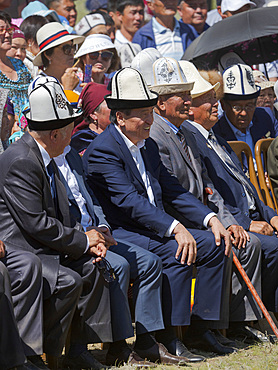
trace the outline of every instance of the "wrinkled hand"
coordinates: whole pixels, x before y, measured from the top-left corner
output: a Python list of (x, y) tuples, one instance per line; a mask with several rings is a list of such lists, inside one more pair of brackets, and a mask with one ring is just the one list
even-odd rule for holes
[(61, 82), (63, 86), (64, 90), (72, 90), (78, 85), (80, 81), (76, 73), (78, 69), (79, 68), (73, 67), (71, 68), (67, 68), (61, 78)]
[(278, 237), (278, 216), (275, 216), (271, 218), (270, 223), (273, 228), (274, 228), (275, 232), (275, 233)]
[(274, 230), (273, 229), (271, 225), (264, 221), (251, 221), (251, 223), (249, 227), (249, 231), (265, 235), (269, 235), (269, 236), (273, 235)]
[(245, 248), (247, 241), (250, 241), (250, 237), (248, 233), (244, 230), (242, 226), (238, 225), (231, 225), (227, 230), (229, 231), (233, 245), (237, 247), (238, 249)]
[(187, 259), (187, 265), (190, 265), (196, 261), (197, 249), (196, 242), (194, 238), (193, 237), (183, 225), (179, 223), (174, 229), (173, 232), (175, 234), (175, 238), (178, 244), (178, 247), (176, 253), (175, 258), (178, 259), (181, 253), (181, 258), (180, 260), (181, 264), (185, 264), (186, 257)]
[(215, 237), (215, 241), (217, 246), (220, 246), (221, 242), (221, 238), (224, 238), (225, 248), (225, 255), (229, 257), (231, 252), (232, 246), (232, 244), (230, 234), (224, 227), (221, 222), (220, 222), (216, 216), (213, 216), (209, 221), (208, 225), (211, 227), (211, 231), (212, 231)]
[(3, 242), (3, 241), (0, 240), (0, 258), (3, 258), (5, 255), (5, 246)]
[(87, 253), (95, 257), (95, 260), (94, 258), (93, 263), (101, 261), (101, 259), (105, 257), (106, 255), (107, 249), (103, 243), (98, 243), (97, 246), (88, 247), (90, 248), (87, 251)]
[[(98, 244), (96, 243), (102, 242), (107, 248), (107, 249), (112, 245), (117, 245), (117, 243), (113, 237), (111, 235), (109, 230), (106, 226), (102, 226), (100, 227), (93, 227), (87, 228), (86, 234), (89, 238), (89, 245), (94, 246)], [(92, 239), (90, 239), (91, 236)], [(90, 233), (89, 235), (87, 234)]]

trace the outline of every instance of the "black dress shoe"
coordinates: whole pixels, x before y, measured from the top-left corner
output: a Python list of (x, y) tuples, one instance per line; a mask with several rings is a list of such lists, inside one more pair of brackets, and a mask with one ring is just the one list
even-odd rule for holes
[(128, 347), (124, 347), (117, 355), (107, 352), (106, 359), (106, 364), (109, 366), (120, 366), (125, 365), (134, 366), (137, 368), (147, 368), (156, 367), (157, 365), (151, 362), (145, 360), (140, 357), (137, 353), (133, 351)]
[(243, 325), (234, 325), (230, 328), (227, 330), (228, 336), (234, 339), (248, 344), (269, 342), (268, 338), (265, 334), (258, 330), (247, 325), (241, 324)]
[(210, 330), (206, 330), (205, 332), (201, 334), (197, 337), (189, 338), (187, 338), (187, 342), (191, 347), (201, 349), (207, 351), (216, 353), (220, 355), (225, 355), (233, 353), (238, 351), (235, 348), (224, 346), (218, 342), (215, 336)]
[(189, 362), (187, 358), (180, 356), (176, 356), (169, 353), (164, 345), (160, 343), (155, 343), (153, 346), (147, 349), (143, 350), (136, 348), (135, 349), (136, 352), (141, 358), (146, 359), (152, 362), (158, 362), (162, 364), (169, 365), (176, 365), (183, 366), (187, 364)]
[(39, 368), (35, 365), (33, 364), (29, 361), (27, 361), (27, 362), (19, 366), (15, 367), (14, 367), (8, 370), (38, 370)]
[(234, 347), (238, 346), (237, 345), (236, 342), (228, 338), (221, 334), (222, 333), (218, 330), (216, 328), (213, 332), (216, 338), (219, 343), (225, 346)]
[[(36, 355), (32, 356), (28, 356), (27, 359), (28, 360), (26, 364), (24, 364), (24, 366), (28, 365), (29, 367), (32, 364), (36, 366), (36, 368), (44, 370), (49, 370), (49, 369), (44, 362), (41, 357), (42, 356)], [(28, 364), (29, 362), (29, 366)]]
[(191, 363), (199, 362), (207, 360), (206, 359), (206, 358), (200, 355), (197, 355), (190, 352), (186, 347), (179, 339), (175, 338), (175, 339), (170, 342), (171, 343), (165, 344), (165, 345), (169, 352), (174, 355), (181, 357), (187, 358), (188, 362)]
[(84, 369), (95, 370), (100, 370), (105, 369), (108, 367), (96, 360), (90, 352), (86, 350), (81, 354), (77, 357), (72, 357), (66, 356), (64, 359), (63, 364), (63, 368), (78, 370)]

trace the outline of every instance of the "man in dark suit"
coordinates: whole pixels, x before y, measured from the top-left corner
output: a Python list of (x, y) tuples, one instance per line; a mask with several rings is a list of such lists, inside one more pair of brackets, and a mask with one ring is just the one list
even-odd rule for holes
[[(156, 335), (157, 340), (163, 342), (171, 353), (178, 354), (188, 350), (176, 339), (173, 330), (173, 326), (188, 325), (190, 321), (190, 292), (192, 273), (192, 263), (197, 262), (199, 269), (198, 281), (196, 285), (196, 297), (192, 315), (200, 324), (200, 336), (208, 336), (207, 323), (217, 321), (221, 318), (222, 299), (228, 292), (224, 285), (226, 268), (230, 267), (230, 239), (228, 233), (212, 212), (192, 195), (181, 187), (176, 179), (169, 174), (160, 159), (157, 146), (154, 141), (148, 138), (153, 119), (153, 107), (157, 101), (157, 95), (149, 90), (139, 72), (131, 68), (124, 68), (116, 73), (112, 80), (112, 94), (105, 99), (111, 110), (112, 124), (92, 142), (83, 157), (87, 182), (93, 189), (113, 230), (113, 236), (136, 244), (156, 254), (162, 259), (163, 271), (163, 309), (165, 329)], [(162, 201), (170, 204), (185, 217), (187, 222), (182, 224), (166, 213)], [(149, 358), (152, 354), (136, 348), (140, 356)], [(211, 226), (213, 232), (198, 229)], [(168, 66), (175, 70), (175, 78), (180, 78), (173, 65)], [(196, 227), (187, 231), (185, 226)], [(196, 243), (198, 251), (196, 260)], [(221, 241), (223, 236), (225, 242)], [(177, 63), (173, 58), (173, 63)]]
[[(162, 283), (161, 260), (156, 255), (130, 243), (129, 244), (118, 241), (117, 245), (110, 247), (106, 255), (106, 259), (114, 270), (117, 280), (109, 282), (110, 293), (113, 336), (113, 341), (110, 345), (106, 358), (107, 365), (126, 363), (130, 365), (147, 367), (149, 365), (135, 353), (130, 350), (124, 339), (134, 335), (127, 294), (130, 278), (133, 282), (133, 294), (135, 310), (136, 338), (136, 346), (153, 342), (149, 334), (164, 328), (161, 303), (161, 287)], [(82, 160), (75, 150), (67, 146), (62, 154), (54, 159), (60, 172), (60, 177), (64, 184), (68, 195), (71, 216), (83, 226), (84, 230), (90, 226), (98, 227), (101, 231), (110, 235), (110, 227), (94, 194), (85, 182)]]
[(86, 343), (112, 340), (109, 300), (109, 290), (94, 263), (100, 261), (105, 256), (107, 247), (116, 243), (113, 238), (93, 229), (84, 233), (80, 225), (72, 223), (70, 219), (67, 196), (63, 185), (59, 179), (55, 163), (50, 159), (63, 152), (65, 146), (69, 144), (74, 119), (80, 114), (71, 107), (58, 81), (52, 77), (40, 77), (31, 84), (29, 97), (30, 109), (26, 114), (30, 132), (25, 134), (22, 138), (4, 152), (0, 160), (1, 177), (0, 188), (0, 207), (3, 220), (0, 227), (0, 234), (8, 252), (15, 250), (24, 250), (35, 254), (40, 258), (42, 266), (44, 309), (44, 351), (50, 355), (61, 356), (70, 325), (71, 329), (69, 357), (69, 366), (103, 368), (86, 349)]
[(193, 99), (191, 109), (194, 115), (194, 121), (189, 121), (184, 124), (189, 131), (194, 135), (200, 155), (206, 167), (209, 176), (217, 190), (224, 200), (226, 206), (239, 224), (243, 226), (245, 230), (254, 233), (261, 243), (262, 257), (262, 298), (267, 308), (271, 311), (277, 311), (278, 261), (278, 239), (274, 233), (278, 228), (278, 217), (275, 211), (268, 207), (260, 200), (254, 187), (244, 173), (236, 155), (226, 141), (213, 133), (212, 129), (217, 119), (217, 102), (214, 96), (208, 93), (199, 96)]
[(278, 125), (277, 121), (269, 108), (256, 108), (256, 100), (260, 93), (260, 87), (255, 85), (255, 81), (251, 67), (243, 64), (236, 64), (226, 69), (223, 74), (224, 96), (221, 101), (221, 105), (224, 111), (223, 115), (215, 125), (213, 129), (214, 133), (222, 137), (226, 140), (238, 140), (246, 142), (250, 147), (254, 156), (254, 148), (257, 141), (262, 138), (275, 137), (278, 135)]
[[(233, 249), (242, 263), (244, 268), (256, 289), (261, 292), (261, 263), (260, 241), (254, 235), (250, 235), (240, 226), (224, 204), (224, 200), (214, 187), (201, 160), (195, 138), (182, 124), (184, 120), (189, 118), (189, 112), (191, 104), (191, 96), (209, 93), (214, 95), (220, 84), (213, 86), (202, 78), (193, 64), (182, 60), (179, 64), (184, 67), (184, 73), (187, 78), (194, 76), (194, 86), (192, 90), (181, 94), (176, 86), (176, 93), (170, 89), (168, 84), (151, 87), (153, 90), (160, 89), (161, 93), (155, 108), (154, 121), (150, 131), (150, 137), (155, 140), (159, 148), (161, 159), (168, 171), (177, 178), (182, 186), (216, 213), (219, 219), (230, 233), (233, 239)], [(261, 318), (261, 314), (244, 281), (238, 278), (236, 273), (233, 273), (233, 292), (230, 307), (230, 321), (252, 321)], [(168, 208), (169, 213), (182, 222), (178, 213)], [(155, 74), (157, 61), (153, 65), (153, 70)], [(221, 341), (220, 333), (216, 332)], [(226, 322), (226, 329), (229, 323)]]

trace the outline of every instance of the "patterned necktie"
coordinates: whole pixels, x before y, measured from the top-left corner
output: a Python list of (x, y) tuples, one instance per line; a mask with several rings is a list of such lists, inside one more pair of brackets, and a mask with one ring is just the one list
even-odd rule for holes
[(48, 165), (47, 167), (47, 171), (49, 175), (50, 179), (50, 183), (51, 193), (54, 203), (55, 206), (56, 216), (58, 219), (58, 202), (56, 185), (55, 180), (55, 172), (53, 162), (53, 158)]
[(176, 134), (179, 139), (180, 142), (184, 150), (189, 161), (189, 162), (193, 163), (192, 162), (189, 151), (188, 145), (187, 145), (185, 137), (181, 130), (179, 130)]

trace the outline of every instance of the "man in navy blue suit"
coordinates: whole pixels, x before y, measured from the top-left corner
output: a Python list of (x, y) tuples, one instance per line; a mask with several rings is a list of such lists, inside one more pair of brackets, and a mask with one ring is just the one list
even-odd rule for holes
[(193, 99), (191, 109), (194, 115), (194, 121), (185, 122), (183, 125), (194, 135), (200, 155), (206, 167), (209, 176), (217, 190), (224, 200), (225, 205), (236, 220), (241, 225), (248, 231), (255, 234), (261, 243), (262, 257), (262, 298), (268, 310), (277, 312), (278, 308), (278, 240), (275, 234), (278, 229), (278, 217), (276, 212), (266, 205), (260, 200), (254, 187), (242, 170), (241, 165), (236, 155), (226, 141), (218, 135), (215, 135), (212, 129), (217, 119), (217, 101), (213, 95), (207, 93), (199, 96)]
[[(223, 307), (230, 293), (226, 286), (228, 280), (226, 274), (230, 267), (231, 242), (228, 233), (213, 213), (190, 193), (181, 187), (177, 179), (169, 174), (160, 159), (158, 148), (154, 141), (148, 137), (153, 120), (153, 107), (157, 102), (157, 94), (150, 91), (140, 73), (132, 68), (124, 68), (114, 75), (112, 81), (112, 94), (105, 98), (111, 110), (111, 125), (91, 143), (83, 157), (86, 179), (100, 202), (113, 231), (114, 236), (136, 244), (156, 254), (162, 259), (163, 271), (163, 309), (165, 329), (156, 334), (156, 339), (164, 344), (171, 353), (182, 355), (188, 349), (175, 337), (173, 327), (188, 325), (190, 321), (190, 294), (193, 262), (197, 264), (198, 276), (195, 291), (195, 300), (191, 318), (198, 328), (200, 337), (205, 341), (210, 334), (207, 328), (222, 319)], [(170, 203), (186, 220), (183, 225), (164, 211), (163, 202)], [(142, 357), (153, 358), (149, 351), (135, 347), (136, 352)], [(181, 78), (172, 65), (173, 70), (172, 81)], [(226, 353), (231, 353), (234, 349), (228, 348)], [(205, 230), (210, 227), (212, 232)], [(166, 76), (162, 72), (160, 77)]]
[(223, 115), (216, 124), (213, 129), (216, 134), (222, 137), (226, 140), (238, 140), (246, 142), (250, 147), (254, 156), (254, 146), (259, 139), (271, 137), (276, 137), (278, 133), (277, 121), (269, 108), (256, 108), (256, 100), (260, 93), (260, 87), (256, 86), (252, 70), (250, 66), (242, 64), (236, 64), (226, 69), (223, 74), (224, 92), (224, 98), (220, 101), (224, 111)]

